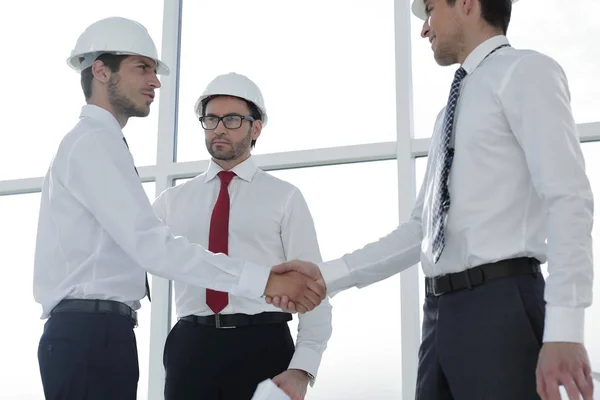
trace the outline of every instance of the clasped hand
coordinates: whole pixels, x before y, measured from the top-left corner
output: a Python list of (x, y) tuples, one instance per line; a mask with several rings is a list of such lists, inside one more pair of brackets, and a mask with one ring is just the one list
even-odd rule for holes
[(266, 302), (280, 308), (284, 311), (289, 312), (298, 312), (302, 314), (312, 310), (319, 305), (326, 295), (326, 286), (323, 278), (318, 268), (315, 264), (309, 262), (297, 260), (293, 260), (273, 267), (264, 293), (266, 296)]

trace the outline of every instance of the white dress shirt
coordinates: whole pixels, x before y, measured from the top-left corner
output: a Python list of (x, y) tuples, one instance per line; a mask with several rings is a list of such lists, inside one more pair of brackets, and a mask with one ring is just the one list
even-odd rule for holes
[[(312, 217), (304, 198), (298, 188), (259, 169), (251, 157), (231, 169), (236, 174), (228, 187), (230, 202), (228, 252), (230, 256), (244, 259), (262, 265), (276, 265), (294, 258), (321, 262), (320, 251)], [(208, 246), (211, 215), (221, 186), (218, 174), (222, 169), (218, 164), (211, 162), (207, 171), (180, 185), (167, 189), (155, 201), (153, 206), (156, 214), (175, 234), (184, 236), (204, 246)], [(302, 369), (315, 377), (332, 331), (330, 302), (326, 299), (312, 311), (299, 316), (298, 334), (295, 353), (288, 368)], [(182, 282), (174, 282), (177, 317), (192, 315), (204, 316), (214, 314), (206, 304), (205, 290)], [(220, 314), (242, 313), (252, 315), (268, 311), (282, 311), (261, 299), (249, 299), (230, 294), (228, 305)]]
[(425, 177), (410, 219), (384, 238), (350, 254), (321, 266), (330, 293), (354, 286), (362, 287), (390, 276), (421, 261), (425, 275), (433, 277), (504, 259), (527, 256), (548, 263), (549, 275), (546, 284), (545, 299), (547, 303), (544, 341), (583, 342), (584, 324), (584, 309), (591, 304), (593, 271), (592, 247), (593, 197), (585, 172), (584, 161), (570, 107), (570, 95), (566, 77), (560, 66), (548, 56), (532, 51), (505, 47), (486, 57), (493, 49), (509, 41), (503, 36), (496, 36), (479, 45), (466, 59), (463, 65), (468, 74), (464, 80), (456, 109), (454, 138), (455, 155), (450, 174), (449, 187), (451, 202), (446, 224), (445, 247), (438, 262), (432, 262), (429, 227), (433, 212), (433, 168), (443, 124), (444, 110), (439, 113), (435, 124)]
[(138, 309), (145, 294), (145, 271), (166, 278), (258, 299), (263, 295), (272, 264), (258, 265), (212, 253), (183, 237), (177, 237), (156, 217), (135, 171), (132, 157), (123, 140), (123, 135), (118, 122), (108, 111), (94, 105), (85, 105), (82, 110), (79, 122), (63, 139), (45, 177), (42, 189), (34, 267), (34, 298), (42, 307), (42, 318), (46, 318), (57, 303), (64, 298), (93, 299), (108, 299), (125, 303), (134, 309)]

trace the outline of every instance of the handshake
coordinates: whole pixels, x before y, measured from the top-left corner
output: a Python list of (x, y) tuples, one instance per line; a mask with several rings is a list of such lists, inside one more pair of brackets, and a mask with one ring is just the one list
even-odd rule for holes
[(276, 266), (272, 268), (264, 293), (266, 302), (280, 308), (286, 312), (298, 312), (302, 314), (312, 310), (319, 305), (326, 295), (326, 285), (317, 265), (309, 262), (297, 260), (293, 260)]

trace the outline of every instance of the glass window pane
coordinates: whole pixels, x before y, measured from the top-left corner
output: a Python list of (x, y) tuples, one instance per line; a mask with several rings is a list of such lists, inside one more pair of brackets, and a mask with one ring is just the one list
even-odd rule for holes
[[(415, 159), (416, 192), (418, 194), (419, 192), (424, 179), (427, 163), (427, 157), (419, 157)], [(420, 322), (422, 325), (423, 317), (423, 306), (425, 297), (424, 282), (425, 277), (420, 262), (417, 267), (418, 267), (419, 283), (419, 302)]]
[[(600, 81), (597, 77), (598, 73), (598, 48), (595, 44), (595, 38), (600, 35), (600, 27), (594, 16), (600, 12), (600, 3), (595, 0), (579, 0), (574, 8), (573, 3), (560, 0), (530, 0), (517, 2), (514, 6), (508, 33), (508, 37), (514, 47), (539, 51), (553, 58), (561, 64), (569, 81), (572, 98), (572, 104), (575, 120), (580, 123), (600, 120), (600, 110), (597, 106), (596, 96), (600, 91)], [(414, 17), (411, 21), (412, 31), (412, 59), (414, 86), (415, 137), (431, 137), (435, 116), (446, 103), (454, 72), (459, 65), (442, 68), (435, 63), (429, 42), (420, 37), (422, 21)]]
[[(593, 247), (593, 252), (595, 256), (594, 273), (594, 283), (593, 287), (594, 299), (592, 306), (586, 310), (585, 343), (592, 366), (592, 370), (600, 373), (600, 320), (598, 317), (600, 314), (600, 302), (598, 299), (600, 296), (600, 267), (598, 267), (598, 255), (600, 255), (600, 228), (598, 223), (594, 223), (592, 234), (594, 244)], [(582, 144), (586, 165), (586, 169), (594, 195), (594, 210), (596, 216), (599, 212), (600, 206), (600, 162), (597, 155), (600, 150), (600, 142)], [(597, 385), (595, 392), (600, 392)]]
[[(138, 311), (138, 326), (135, 330), (136, 339), (137, 343), (140, 375), (138, 385), (138, 399), (148, 399), (148, 393), (149, 358), (151, 311), (151, 304), (147, 298), (141, 299), (141, 307)], [(142, 185), (151, 203), (155, 197), (155, 182), (146, 182)], [(151, 288), (152, 282), (152, 278), (149, 274), (149, 283)]]
[[(0, 370), (0, 388), (2, 388), (2, 398), (32, 400), (40, 400), (44, 399), (37, 358), (37, 349), (45, 320), (40, 320), (41, 308), (33, 299), (33, 262), (40, 197), (39, 193), (18, 195), (0, 196), (0, 220), (4, 222), (0, 226), (0, 242), (12, 245), (3, 246), (3, 264), (10, 267), (6, 269), (6, 282), (10, 282), (0, 294), (0, 304), (6, 305), (3, 309), (3, 319), (10, 321), (20, 329), (5, 329), (0, 344), (0, 354), (4, 355), (3, 366)], [(147, 399), (150, 306), (145, 298), (139, 313), (139, 326), (135, 331), (137, 340), (140, 366), (140, 377), (138, 391), (138, 398)], [(143, 183), (147, 193), (154, 198), (154, 182)], [(9, 305), (16, 303), (20, 304), (17, 308)]]
[[(187, 0), (183, 4), (180, 98), (177, 160), (186, 161), (208, 158), (202, 129), (193, 111), (193, 106), (209, 81), (218, 75), (234, 71), (246, 75), (257, 83), (265, 98), (269, 119), (254, 154), (395, 140), (395, 96), (393, 2), (389, 1), (345, 0), (289, 2), (230, 0), (205, 2)], [(357, 114), (369, 116), (357, 119)], [(213, 39), (218, 31), (218, 40)]]
[(33, 299), (33, 264), (40, 193), (19, 195), (0, 196), (0, 235), (0, 242), (6, 244), (2, 249), (2, 263), (4, 267), (4, 290), (0, 290), (0, 307), (2, 307), (3, 329), (0, 345), (0, 354), (3, 354), (3, 361), (0, 370), (0, 386), (2, 393), (0, 397), (10, 399), (42, 400), (44, 398), (39, 371), (37, 355), (39, 341), (45, 320), (40, 320), (41, 308)]
[[(400, 304), (399, 275), (359, 290), (353, 289), (340, 293), (332, 299), (333, 311), (333, 334), (325, 353), (316, 385), (308, 394), (307, 398), (314, 400), (342, 399), (355, 400), (368, 398), (379, 399), (396, 399), (401, 397), (401, 385)], [(395, 160), (365, 163), (275, 171), (271, 171), (272, 174), (297, 186), (305, 197), (315, 222), (323, 259), (328, 260), (339, 257), (385, 235), (398, 226), (398, 202), (397, 165)], [(297, 328), (297, 318), (290, 325), (294, 333)]]
[[(171, 282), (171, 303), (172, 305), (170, 326), (173, 327), (177, 322), (177, 313), (175, 296), (175, 292), (173, 282)], [(191, 180), (193, 178), (185, 178), (183, 179), (176, 179), (174, 182), (174, 186), (176, 186), (184, 183), (187, 181)]]
[[(4, 133), (0, 139), (0, 180), (43, 175), (61, 139), (77, 122), (80, 110), (85, 103), (80, 83), (80, 75), (66, 65), (66, 61), (78, 37), (88, 25), (97, 20), (116, 15), (134, 19), (145, 25), (152, 36), (160, 53), (163, 0), (103, 1), (102, 7), (90, 7), (88, 2), (72, 0), (63, 0), (59, 3), (39, 1), (35, 4), (33, 13), (31, 2), (22, 1), (6, 2), (0, 15), (0, 36), (19, 40), (3, 40), (3, 52), (16, 62), (0, 62), (0, 75), (11, 78), (3, 81), (4, 96), (0, 99), (0, 108), (11, 111), (3, 114)], [(137, 165), (155, 164), (156, 148), (158, 105), (160, 89), (150, 114), (147, 118), (131, 118), (124, 131)], [(58, 10), (68, 10), (69, 23), (57, 24), (55, 18), (47, 18)], [(20, 15), (28, 18), (14, 18)]]

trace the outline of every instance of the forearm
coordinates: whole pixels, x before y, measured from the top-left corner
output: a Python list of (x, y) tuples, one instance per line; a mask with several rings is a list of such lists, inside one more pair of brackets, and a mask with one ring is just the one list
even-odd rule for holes
[(579, 193), (575, 193), (565, 196), (561, 201), (557, 201), (550, 209), (548, 227), (548, 269), (549, 273), (546, 283), (545, 297), (546, 303), (546, 317), (544, 337), (544, 342), (561, 341), (583, 343), (584, 335), (584, 310), (592, 303), (593, 274), (592, 237), (591, 239), (593, 203), (591, 191), (583, 190)]
[(295, 352), (289, 365), (289, 369), (299, 369), (308, 373), (311, 377), (310, 385), (313, 385), (324, 353), (332, 333), (332, 306), (326, 297), (320, 305), (310, 312), (299, 315), (298, 333)]
[(328, 293), (331, 297), (340, 291), (353, 287), (363, 287), (378, 282), (396, 274), (419, 262), (422, 237), (422, 228), (420, 220), (410, 220), (386, 236), (336, 260), (318, 264), (327, 286)]

